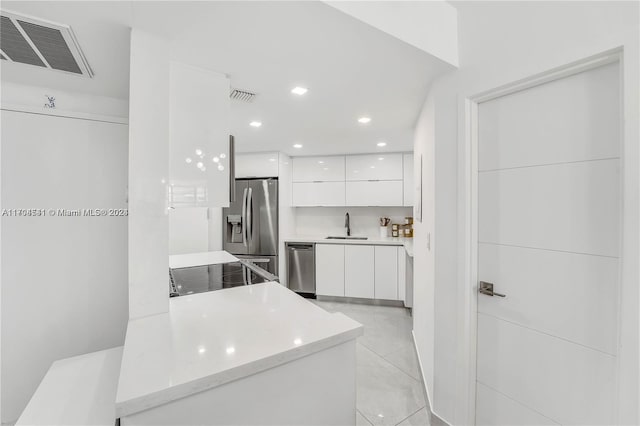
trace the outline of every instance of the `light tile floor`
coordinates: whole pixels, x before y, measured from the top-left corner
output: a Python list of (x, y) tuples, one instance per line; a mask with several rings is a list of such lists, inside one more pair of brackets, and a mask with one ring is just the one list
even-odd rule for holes
[(412, 319), (407, 309), (403, 308), (320, 301), (314, 301), (329, 312), (341, 312), (364, 325), (365, 333), (358, 339), (357, 348), (357, 426), (383, 425), (394, 426), (429, 425), (421, 379), (411, 333), (412, 327)]

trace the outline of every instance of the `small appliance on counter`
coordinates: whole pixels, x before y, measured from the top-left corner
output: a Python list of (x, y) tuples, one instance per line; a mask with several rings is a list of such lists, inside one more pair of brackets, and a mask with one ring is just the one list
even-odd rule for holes
[(403, 224), (392, 224), (392, 237), (398, 237), (413, 238), (413, 217), (405, 217)]
[(279, 280), (279, 278), (257, 265), (268, 263), (270, 259), (262, 259), (256, 258), (251, 260), (241, 259), (235, 262), (175, 268), (170, 269), (170, 297), (176, 297), (240, 286), (255, 284)]

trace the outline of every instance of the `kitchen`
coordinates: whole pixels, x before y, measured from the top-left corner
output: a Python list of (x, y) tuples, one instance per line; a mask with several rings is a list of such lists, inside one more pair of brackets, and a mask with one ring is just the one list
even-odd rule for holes
[[(637, 380), (610, 381), (610, 377), (636, 377), (637, 305), (633, 296), (614, 304), (619, 294), (635, 294), (636, 261), (623, 263), (618, 282), (617, 259), (634, 257), (634, 239), (618, 237), (614, 222), (595, 222), (618, 214), (626, 220), (620, 235), (634, 235), (634, 208), (614, 197), (618, 186), (628, 201), (636, 186), (633, 140), (638, 120), (627, 120), (618, 152), (613, 143), (573, 157), (563, 154), (557, 163), (628, 161), (618, 182), (614, 166), (597, 171), (610, 210), (575, 223), (599, 229), (600, 249), (575, 237), (574, 245), (540, 245), (549, 251), (604, 256), (608, 261), (570, 270), (592, 271), (578, 283), (612, 282), (600, 316), (582, 316), (581, 305), (565, 310), (584, 320), (585, 336), (530, 312), (503, 269), (492, 270), (486, 245), (517, 247), (511, 227), (500, 233), (487, 225), (487, 217), (510, 217), (510, 209), (487, 215), (487, 178), (474, 190), (473, 120), (465, 121), (479, 107), (479, 120), (496, 121), (480, 128), (480, 177), (547, 163), (510, 162), (518, 152), (490, 150), (486, 131), (507, 139), (506, 116), (518, 110), (518, 92), (533, 99), (555, 80), (599, 100), (567, 105), (562, 126), (543, 114), (549, 129), (577, 128), (572, 120), (587, 111), (601, 111), (591, 125), (610, 131), (620, 101), (628, 118), (638, 109), (631, 91), (616, 92), (614, 83), (637, 89), (637, 3), (617, 4), (530, 5), (454, 2), (3, 2), (2, 7), (2, 354), (0, 415), (4, 424), (194, 424), (510, 424), (517, 420), (563, 422), (636, 423)], [(576, 369), (558, 375), (558, 389), (582, 392), (583, 406), (566, 401), (559, 408), (507, 380), (528, 369), (508, 362), (504, 374), (494, 368), (504, 354), (531, 343), (487, 346), (495, 330), (515, 341), (512, 325), (554, 336), (605, 356), (577, 353)], [(518, 50), (510, 60), (497, 52), (512, 46), (489, 30), (508, 31), (525, 47), (546, 46), (531, 62)], [(557, 57), (551, 53), (569, 16), (576, 16), (576, 38)], [(555, 283), (542, 269), (513, 261), (519, 271)], [(537, 25), (550, 27), (549, 40), (534, 40), (535, 31), (524, 24), (531, 17)], [(469, 269), (477, 268), (494, 282), (478, 281)], [(555, 227), (538, 228), (533, 218), (530, 227), (543, 237)], [(562, 96), (550, 105), (563, 105), (580, 96)], [(619, 334), (622, 343), (611, 343), (602, 336)], [(472, 218), (479, 198), (480, 225)], [(500, 160), (487, 167), (487, 152)], [(523, 206), (540, 194), (532, 189)], [(503, 64), (501, 73), (491, 72), (494, 63)], [(525, 373), (520, 383), (536, 381)]]

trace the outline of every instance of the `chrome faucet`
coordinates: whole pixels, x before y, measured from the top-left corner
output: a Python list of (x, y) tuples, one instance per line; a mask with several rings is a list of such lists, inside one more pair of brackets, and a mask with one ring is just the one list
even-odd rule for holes
[(350, 217), (348, 211), (345, 215), (345, 223), (346, 235), (349, 236), (351, 235), (350, 221)]

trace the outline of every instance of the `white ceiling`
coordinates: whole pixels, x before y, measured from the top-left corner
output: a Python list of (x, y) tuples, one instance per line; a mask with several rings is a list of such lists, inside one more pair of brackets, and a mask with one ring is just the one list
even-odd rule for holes
[[(232, 101), (231, 131), (235, 135), (239, 152), (279, 150), (294, 155), (307, 155), (412, 150), (412, 130), (431, 81), (451, 67), (424, 52), (320, 2), (93, 2), (2, 2), (4, 8), (71, 25), (96, 75), (92, 80), (27, 66), (3, 67), (2, 79), (124, 98), (128, 96), (128, 26), (134, 25), (164, 36), (173, 42), (172, 58), (228, 74), (232, 86), (259, 93), (254, 102), (249, 104)], [(309, 92), (300, 98), (289, 91), (297, 85), (309, 88)], [(368, 114), (373, 120), (367, 125), (358, 124), (357, 117)], [(247, 124), (257, 119), (264, 124), (256, 130)], [(377, 148), (376, 143), (383, 140), (387, 142), (386, 148)], [(294, 142), (304, 144), (303, 149), (293, 149)]]

